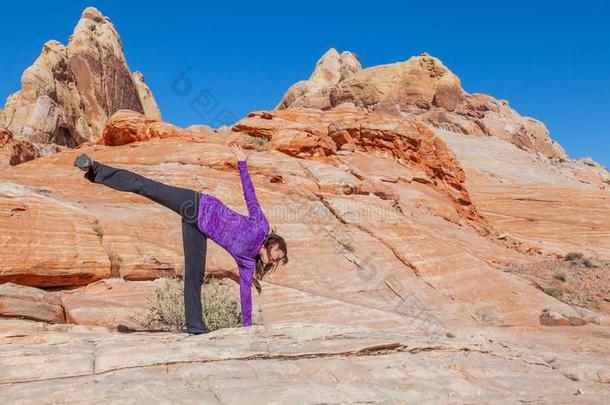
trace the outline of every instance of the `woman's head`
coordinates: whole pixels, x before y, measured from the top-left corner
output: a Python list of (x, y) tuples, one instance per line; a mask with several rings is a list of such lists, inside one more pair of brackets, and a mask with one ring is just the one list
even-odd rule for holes
[(275, 270), (280, 263), (284, 264), (288, 263), (287, 246), (285, 240), (272, 229), (263, 243), (256, 258), (256, 267), (255, 278), (261, 280), (266, 274)]

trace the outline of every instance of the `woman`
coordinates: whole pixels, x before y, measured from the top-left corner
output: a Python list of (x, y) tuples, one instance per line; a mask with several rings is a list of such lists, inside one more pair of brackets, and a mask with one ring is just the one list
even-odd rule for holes
[[(288, 261), (286, 244), (283, 238), (270, 229), (266, 218), (258, 202), (247, 168), (246, 163), (251, 151), (246, 154), (240, 146), (233, 144), (231, 148), (236, 159), (249, 216), (244, 216), (231, 209), (214, 196), (189, 189), (171, 186), (148, 178), (125, 169), (115, 168), (90, 159), (86, 154), (79, 155), (73, 164), (87, 173), (83, 176), (92, 182), (102, 184), (117, 190), (137, 193), (172, 210), (182, 217), (182, 234), (185, 259), (184, 296), (186, 331), (190, 334), (198, 334), (210, 332), (202, 319), (201, 292), (204, 276), (208, 237), (226, 250), (235, 260), (239, 269), (241, 310), (244, 326), (251, 326), (251, 284), (254, 278), (260, 280), (268, 273), (276, 269), (279, 263), (286, 264)], [(255, 281), (259, 293), (261, 286)]]

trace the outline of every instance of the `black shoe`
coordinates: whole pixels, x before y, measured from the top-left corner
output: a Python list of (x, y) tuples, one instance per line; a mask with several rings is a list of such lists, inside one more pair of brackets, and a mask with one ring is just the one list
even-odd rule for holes
[(92, 163), (91, 159), (85, 154), (83, 153), (76, 158), (74, 162), (74, 166), (86, 172), (90, 170)]
[(211, 332), (207, 327), (206, 329), (202, 330), (195, 330), (183, 329), (182, 331), (187, 333), (190, 335), (196, 335), (205, 334)]

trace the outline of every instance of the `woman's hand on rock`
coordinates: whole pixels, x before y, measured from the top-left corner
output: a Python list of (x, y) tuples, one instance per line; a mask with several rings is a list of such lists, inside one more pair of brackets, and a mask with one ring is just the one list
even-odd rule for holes
[(250, 155), (252, 151), (253, 150), (249, 150), (246, 152), (244, 151), (241, 146), (235, 143), (234, 143), (230, 145), (232, 151), (238, 161), (247, 161), (247, 160)]

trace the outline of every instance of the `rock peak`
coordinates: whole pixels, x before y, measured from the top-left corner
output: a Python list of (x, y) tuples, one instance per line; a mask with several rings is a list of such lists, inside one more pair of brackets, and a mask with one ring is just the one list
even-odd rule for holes
[(331, 48), (316, 62), (316, 66), (309, 80), (319, 80), (327, 82), (330, 84), (335, 84), (349, 76), (356, 71), (361, 70), (361, 66), (357, 56), (347, 50), (339, 54), (335, 48)]
[(356, 54), (346, 51), (340, 54), (332, 47), (319, 60), (309, 80), (297, 82), (287, 90), (276, 109), (303, 108), (332, 109), (348, 102), (367, 111), (385, 111), (397, 115), (408, 117), (416, 115), (434, 127), (464, 134), (494, 136), (508, 141), (529, 152), (540, 152), (548, 158), (566, 157), (565, 151), (549, 137), (548, 131), (542, 122), (519, 114), (511, 108), (506, 100), (498, 100), (491, 96), (475, 93), (469, 94), (462, 88), (460, 79), (436, 57), (424, 52), (405, 61), (370, 67), (363, 69)]
[(51, 51), (63, 51), (65, 50), (65, 46), (60, 42), (52, 39), (44, 43), (41, 53), (43, 53)]
[(94, 21), (98, 22), (102, 22), (104, 19), (104, 15), (96, 8), (92, 6), (89, 6), (85, 8), (81, 14), (81, 19), (85, 18), (94, 20)]
[(331, 47), (325, 52), (319, 60), (318, 62), (323, 59), (332, 57), (337, 58), (340, 56), (338, 51), (333, 47)]
[[(0, 127), (5, 127), (17, 140), (32, 143), (40, 153), (27, 155), (27, 159), (12, 155), (7, 161), (20, 163), (26, 160), (51, 153), (59, 147), (73, 148), (84, 142), (97, 140), (111, 115), (122, 108), (142, 113), (152, 118), (160, 119), (160, 113), (151, 91), (144, 83), (141, 73), (132, 75), (123, 52), (123, 45), (116, 29), (110, 20), (94, 7), (86, 7), (65, 46), (57, 40), (49, 40), (43, 46), (40, 54), (33, 64), (23, 72), (21, 90), (8, 97), (5, 107), (0, 115)], [(5, 158), (0, 163), (7, 163)]]
[(327, 95), (330, 88), (340, 82), (350, 77), (356, 72), (362, 70), (361, 64), (357, 55), (349, 51), (344, 51), (340, 54), (335, 48), (329, 48), (318, 60), (313, 71), (308, 80), (298, 82), (293, 85), (274, 109), (281, 109), (291, 106), (295, 106), (299, 105), (301, 99), (313, 102), (308, 107), (321, 108), (328, 108), (328, 104)]

